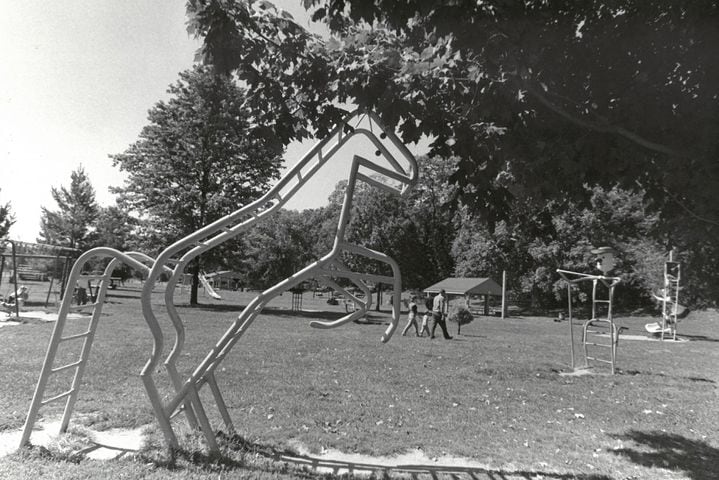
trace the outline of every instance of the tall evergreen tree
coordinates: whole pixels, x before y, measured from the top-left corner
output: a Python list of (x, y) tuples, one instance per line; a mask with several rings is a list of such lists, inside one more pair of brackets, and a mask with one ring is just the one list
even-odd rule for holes
[(99, 207), (96, 201), (95, 192), (83, 167), (79, 166), (76, 170), (71, 173), (71, 180), (69, 188), (62, 186), (58, 188), (52, 187), (51, 194), (57, 205), (57, 211), (42, 206), (40, 233), (38, 238), (39, 242), (84, 250), (94, 246), (94, 233), (95, 225), (99, 212)]

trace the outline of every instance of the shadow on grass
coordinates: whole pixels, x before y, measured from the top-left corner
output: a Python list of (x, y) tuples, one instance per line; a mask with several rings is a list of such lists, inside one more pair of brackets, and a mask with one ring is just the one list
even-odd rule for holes
[(346, 475), (350, 478), (366, 478), (366, 474), (372, 474), (374, 478), (392, 478), (393, 473), (404, 478), (408, 475), (412, 478), (416, 478), (420, 475), (428, 475), (432, 478), (444, 478), (439, 475), (448, 475), (452, 478), (465, 478), (458, 475), (465, 475), (471, 479), (490, 479), (494, 480), (527, 479), (541, 478), (563, 480), (612, 480), (612, 478), (602, 474), (564, 473), (524, 470), (510, 470), (463, 466), (410, 464), (404, 465), (390, 465), (368, 462), (356, 462), (345, 460), (335, 460), (297, 453), (288, 449), (281, 449), (248, 441), (238, 434), (228, 435), (220, 432), (220, 439), (231, 449), (246, 455), (250, 454), (263, 457), (270, 461), (293, 465), (303, 469), (309, 468), (317, 472), (319, 478), (326, 478), (327, 473), (334, 476)]
[(681, 379), (699, 383), (706, 383), (715, 384), (716, 381), (709, 379), (701, 377), (686, 377), (667, 375), (663, 373), (657, 373), (635, 370), (621, 370), (620, 373), (633, 376), (640, 375), (661, 377)]
[(683, 471), (692, 480), (715, 480), (719, 471), (719, 449), (715, 448), (703, 441), (689, 439), (679, 435), (655, 431), (651, 432), (644, 432), (633, 430), (628, 433), (620, 435), (613, 435), (617, 439), (634, 442), (637, 448), (621, 448), (610, 452), (625, 457), (640, 466)]
[(706, 336), (700, 335), (687, 335), (679, 333), (678, 337), (684, 338), (690, 341), (701, 341), (719, 343), (719, 339), (711, 338)]

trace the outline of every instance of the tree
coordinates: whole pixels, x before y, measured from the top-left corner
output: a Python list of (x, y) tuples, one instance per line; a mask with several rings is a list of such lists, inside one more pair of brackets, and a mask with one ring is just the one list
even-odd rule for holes
[(662, 245), (651, 239), (660, 217), (647, 211), (644, 196), (616, 187), (609, 189), (587, 187), (591, 200), (585, 207), (569, 201), (552, 201), (542, 205), (516, 205), (509, 221), (501, 221), (494, 230), (490, 230), (481, 222), (466, 213), (453, 247), (453, 253), (457, 261), (457, 274), (461, 276), (491, 276), (497, 278), (506, 270), (510, 290), (522, 294), (529, 299), (532, 307), (555, 307), (558, 301), (565, 302), (565, 286), (556, 273), (557, 268), (586, 273), (596, 273), (591, 249), (601, 246), (613, 246), (620, 252), (614, 273), (622, 277), (622, 285), (617, 291), (616, 297), (618, 305), (635, 307), (648, 304), (662, 274), (658, 265), (662, 264), (665, 251)]
[(221, 71), (233, 71), (251, 86), (250, 102), (279, 115), (273, 129), (284, 142), (309, 134), (307, 121), (320, 136), (343, 113), (334, 105), (350, 103), (378, 111), (386, 124), (398, 127), (407, 143), (426, 135), (434, 139), (430, 155), (459, 158), (453, 179), (458, 183), (457, 197), (492, 227), (506, 218), (512, 204), (527, 198), (539, 203), (560, 197), (586, 203), (585, 184), (643, 190), (663, 214), (664, 229), (698, 266), (707, 265), (705, 275), (719, 267), (719, 247), (706, 242), (719, 234), (719, 205), (711, 196), (719, 188), (717, 90), (719, 71), (713, 48), (719, 40), (719, 6), (715, 1), (679, 2), (512, 0), (477, 1), (305, 0), (305, 7), (314, 8), (313, 19), (325, 21), (334, 35), (328, 41), (309, 34), (284, 12), (278, 11), (267, 1), (230, 2), (188, 1), (189, 26), (204, 40), (203, 58)]
[[(122, 208), (118, 203), (105, 208), (100, 209), (96, 224), (96, 245), (112, 248), (124, 252), (135, 250), (144, 250), (139, 245), (138, 239), (135, 234), (139, 225), (139, 221)], [(121, 277), (124, 280), (128, 278), (133, 274), (133, 270), (125, 264), (120, 264), (113, 273), (113, 276)]]
[(12, 211), (10, 202), (4, 204), (0, 204), (0, 239), (4, 238), (8, 235), (10, 227), (15, 223), (15, 219)]
[(242, 259), (242, 268), (246, 273), (246, 282), (254, 288), (267, 288), (287, 278), (318, 258), (313, 255), (314, 237), (313, 233), (314, 225), (310, 222), (311, 216), (307, 214), (294, 211), (280, 210), (271, 221), (263, 222), (247, 232), (243, 239), (243, 246), (236, 256)]
[(38, 242), (85, 250), (94, 246), (96, 238), (94, 234), (99, 208), (95, 198), (95, 192), (83, 167), (79, 167), (71, 173), (71, 180), (69, 188), (62, 186), (58, 188), (52, 186), (51, 193), (53, 198), (57, 205), (57, 210), (51, 210), (42, 206), (41, 224)]
[[(275, 140), (268, 125), (260, 122), (257, 113), (247, 101), (246, 92), (228, 75), (216, 74), (205, 68), (198, 67), (181, 73), (178, 82), (169, 87), (170, 100), (158, 102), (149, 112), (149, 124), (142, 129), (138, 140), (123, 153), (111, 156), (114, 164), (128, 173), (125, 186), (115, 189), (124, 205), (141, 219), (142, 236), (155, 239), (167, 245), (234, 211), (261, 196), (271, 180), (278, 178), (282, 145)], [(198, 276), (201, 266), (197, 258), (192, 267), (193, 279), (190, 304), (197, 304)], [(206, 256), (206, 261), (220, 261)]]
[(134, 233), (139, 224), (138, 220), (127, 212), (118, 204), (100, 209), (97, 220), (96, 237), (98, 246), (104, 246), (123, 251), (131, 250), (137, 247), (136, 239)]
[[(355, 190), (352, 214), (346, 233), (347, 239), (353, 242), (385, 253), (397, 261), (402, 272), (404, 286), (410, 288), (423, 288), (450, 275), (454, 268), (451, 247), (454, 236), (454, 213), (448, 200), (452, 195), (453, 189), (448, 180), (454, 164), (452, 160), (446, 161), (439, 158), (421, 158), (418, 163), (420, 168), (418, 185), (406, 196), (402, 197), (386, 192), (382, 192), (364, 183), (359, 183)], [(346, 181), (341, 181), (330, 196), (328, 210), (335, 213), (329, 215), (332, 229), (325, 230), (333, 236), (346, 187)], [(363, 258), (347, 258), (348, 265), (360, 270), (367, 267), (367, 260)], [(380, 265), (386, 275), (391, 273), (386, 265)]]

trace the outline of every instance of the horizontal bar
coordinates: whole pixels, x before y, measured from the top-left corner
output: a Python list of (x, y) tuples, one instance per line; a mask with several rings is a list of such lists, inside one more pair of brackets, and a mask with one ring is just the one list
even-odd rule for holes
[(89, 304), (82, 305), (78, 305), (70, 306), (69, 309), (70, 312), (76, 312), (85, 310), (90, 308), (94, 308), (99, 305), (101, 304), (97, 303), (87, 303)]
[(74, 340), (74, 339), (86, 337), (90, 335), (91, 331), (86, 331), (86, 332), (69, 336), (67, 337), (62, 337), (61, 336), (60, 341)]
[(84, 362), (80, 360), (78, 361), (70, 364), (55, 368), (51, 370), (51, 373), (54, 373), (69, 369), (70, 368), (78, 366)]
[(599, 358), (591, 357), (587, 357), (588, 360), (591, 360), (611, 364), (614, 363), (610, 360), (603, 359)]
[(71, 389), (61, 394), (55, 396), (42, 402), (41, 401), (41, 405), (45, 405), (59, 399), (66, 397), (70, 395), (76, 390), (72, 389)]

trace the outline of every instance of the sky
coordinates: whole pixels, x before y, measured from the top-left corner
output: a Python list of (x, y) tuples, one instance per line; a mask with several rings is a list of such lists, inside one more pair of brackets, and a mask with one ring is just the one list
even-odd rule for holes
[[(166, 88), (177, 80), (179, 72), (191, 68), (200, 43), (186, 33), (185, 1), (175, 0), (65, 0), (61, 2), (0, 0), (0, 42), (3, 60), (0, 64), (0, 204), (10, 203), (17, 222), (10, 230), (9, 239), (35, 242), (38, 234), (42, 207), (57, 210), (50, 189), (69, 185), (71, 172), (82, 166), (95, 190), (98, 203), (107, 207), (115, 202), (107, 187), (121, 185), (125, 177), (112, 163), (107, 155), (121, 153), (135, 141), (147, 120), (147, 111), (159, 101), (167, 99)], [(337, 181), (346, 176), (344, 172), (352, 152), (345, 152), (331, 167), (327, 166), (286, 205), (294, 210), (322, 206)], [(299, 24), (309, 25), (300, 0), (276, 0), (275, 4), (293, 14)], [(315, 141), (290, 144), (284, 157), (286, 166), (294, 165)], [(360, 144), (347, 146), (365, 153), (370, 147)]]

